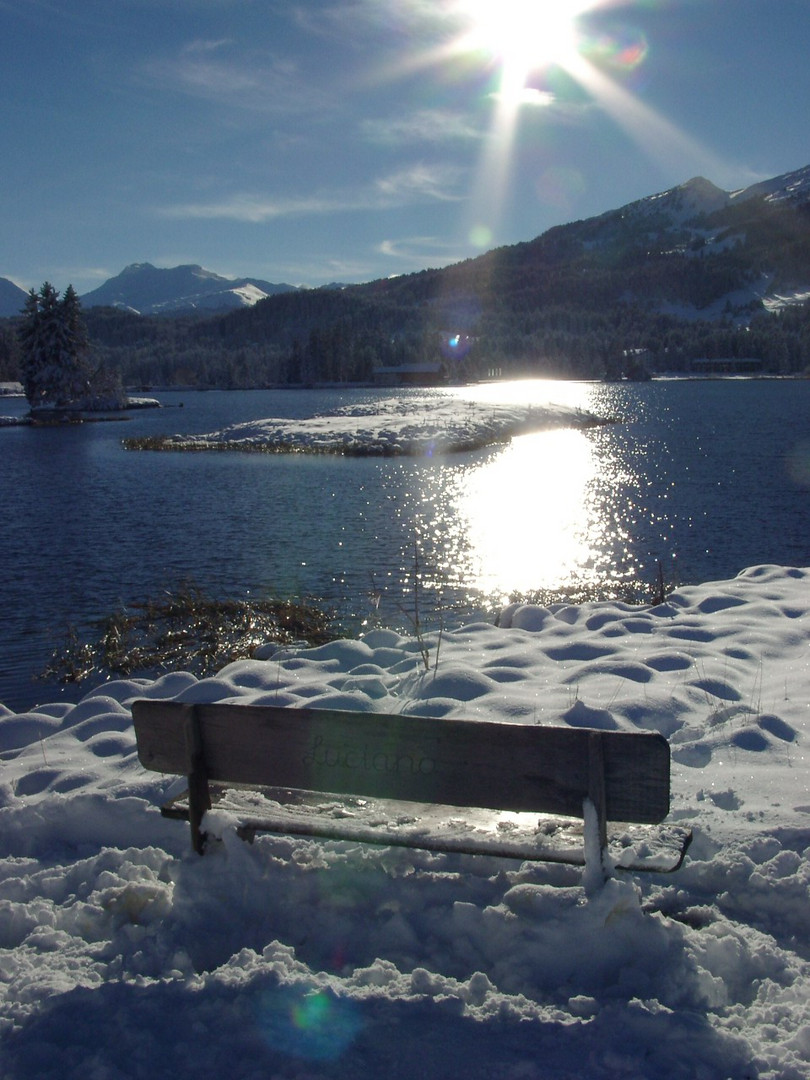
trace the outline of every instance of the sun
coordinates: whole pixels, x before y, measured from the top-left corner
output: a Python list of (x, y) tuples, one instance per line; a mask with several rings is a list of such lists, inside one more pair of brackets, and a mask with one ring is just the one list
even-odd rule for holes
[(553, 65), (567, 67), (578, 52), (577, 17), (593, 6), (593, 0), (457, 0), (454, 11), (467, 27), (456, 47), (461, 50), (488, 52), (500, 69), (499, 95), (513, 99), (520, 96), (526, 89), (531, 72)]
[(551, 106), (556, 102), (555, 94), (541, 81), (543, 73), (553, 68), (562, 69), (573, 75), (583, 65), (580, 17), (602, 5), (607, 0), (452, 0), (452, 13), (457, 30), (450, 53), (475, 55), (486, 58), (486, 67), (497, 72), (498, 84), (486, 96), (495, 102), (488, 134), (483, 144), (482, 155), (470, 204), (469, 240), (480, 248), (488, 244), (497, 231), (500, 216), (508, 199), (513, 148), (524, 109)]

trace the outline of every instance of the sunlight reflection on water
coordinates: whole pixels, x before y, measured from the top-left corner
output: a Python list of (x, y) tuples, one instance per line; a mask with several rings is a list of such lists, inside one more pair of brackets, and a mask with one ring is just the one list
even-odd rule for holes
[(454, 508), (459, 528), (466, 531), (470, 547), (470, 583), (487, 594), (561, 585), (578, 569), (593, 561), (597, 550), (598, 523), (590, 520), (588, 490), (595, 478), (596, 467), (591, 447), (582, 431), (560, 430), (524, 436), (515, 440), (488, 463), (468, 473), (461, 484)]
[[(437, 478), (450, 502), (449, 520), (457, 537), (444, 545), (444, 578), (451, 582), (460, 563), (467, 586), (492, 599), (504, 599), (512, 593), (543, 589), (561, 589), (573, 581), (586, 586), (616, 575), (614, 570), (604, 565), (608, 534), (612, 527), (620, 540), (620, 515), (605, 517), (604, 505), (617, 478), (618, 462), (597, 451), (591, 433), (568, 428), (550, 430), (516, 438), (471, 468), (457, 469), (453, 485)], [(533, 380), (519, 380), (460, 388), (449, 392), (465, 400), (498, 404), (544, 405), (550, 402), (593, 411), (594, 384)]]
[(496, 404), (545, 405), (551, 403), (586, 409), (590, 408), (590, 404), (594, 383), (570, 382), (548, 379), (520, 379), (449, 388), (447, 393), (463, 401), (472, 401)]

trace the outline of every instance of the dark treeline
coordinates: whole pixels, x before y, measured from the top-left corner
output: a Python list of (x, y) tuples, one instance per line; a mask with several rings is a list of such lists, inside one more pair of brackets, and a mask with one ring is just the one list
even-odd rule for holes
[[(623, 304), (603, 311), (558, 303), (542, 308), (517, 302), (493, 302), (485, 306), (470, 294), (430, 299), (410, 307), (385, 296), (356, 298), (349, 289), (274, 297), (247, 310), (207, 319), (188, 317), (144, 317), (112, 309), (92, 308), (84, 313), (95, 363), (119, 373), (126, 386), (189, 386), (239, 388), (323, 382), (366, 382), (378, 368), (429, 364), (440, 365), (447, 378), (461, 380), (483, 377), (494, 368), (505, 376), (548, 376), (568, 378), (602, 378), (633, 374), (634, 362), (651, 371), (689, 371), (694, 359), (757, 358), (767, 374), (795, 374), (810, 371), (810, 307), (794, 306), (777, 315), (762, 311), (743, 328), (731, 321), (689, 321)], [(16, 320), (0, 320), (0, 380), (20, 377)], [(454, 352), (447, 343), (455, 333), (470, 337), (464, 348)], [(295, 328), (285, 322), (290, 314)]]

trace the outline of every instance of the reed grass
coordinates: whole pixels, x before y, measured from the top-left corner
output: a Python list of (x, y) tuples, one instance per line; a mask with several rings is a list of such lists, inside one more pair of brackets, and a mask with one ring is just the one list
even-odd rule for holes
[(512, 592), (509, 597), (510, 603), (520, 603), (548, 607), (561, 604), (576, 606), (587, 603), (616, 601), (635, 606), (656, 606), (663, 604), (676, 587), (675, 583), (665, 580), (662, 564), (658, 561), (655, 579), (652, 583), (641, 578), (623, 579), (612, 581), (572, 583), (561, 588), (543, 588), (526, 592)]
[(153, 673), (171, 670), (187, 670), (199, 676), (211, 675), (233, 660), (249, 658), (259, 646), (273, 640), (283, 645), (298, 642), (316, 646), (339, 636), (333, 626), (333, 616), (314, 603), (295, 600), (238, 600), (213, 598), (194, 586), (186, 583), (175, 590), (166, 590), (158, 597), (120, 609), (101, 620), (88, 640), (74, 626), (67, 629), (63, 643), (56, 649), (40, 678), (78, 684), (90, 677), (126, 677), (136, 673)]

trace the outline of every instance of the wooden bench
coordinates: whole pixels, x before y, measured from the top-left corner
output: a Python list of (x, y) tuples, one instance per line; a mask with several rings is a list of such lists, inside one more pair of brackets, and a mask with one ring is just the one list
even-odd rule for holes
[[(661, 735), (453, 719), (236, 704), (186, 704), (170, 701), (138, 700), (132, 709), (140, 762), (147, 770), (188, 776), (188, 791), (161, 808), (165, 816), (189, 820), (194, 850), (202, 854), (207, 843), (201, 820), (212, 805), (237, 816), (239, 835), (250, 840), (259, 831), (472, 854), (585, 865), (597, 858), (604, 869), (606, 849), (618, 868), (667, 872), (679, 868), (692, 834), (672, 826), (651, 830), (669, 815), (670, 746)], [(621, 824), (608, 844), (607, 822)]]

